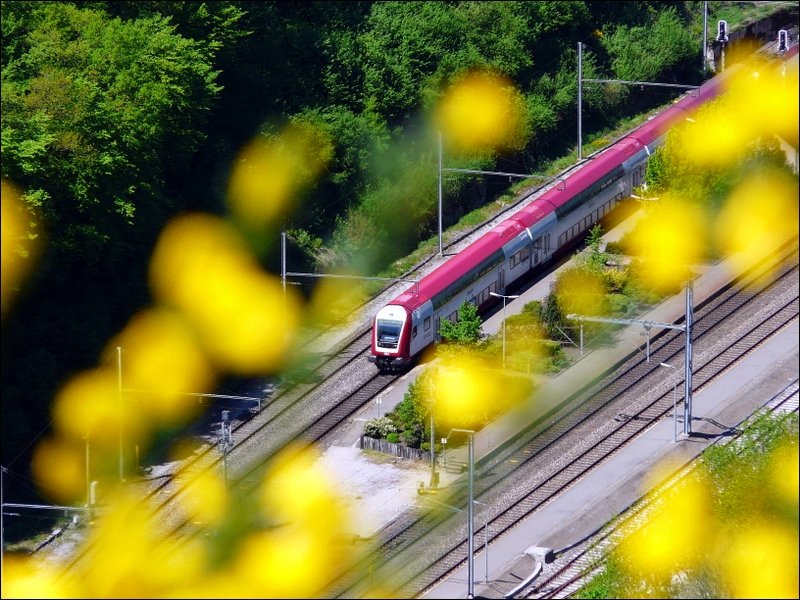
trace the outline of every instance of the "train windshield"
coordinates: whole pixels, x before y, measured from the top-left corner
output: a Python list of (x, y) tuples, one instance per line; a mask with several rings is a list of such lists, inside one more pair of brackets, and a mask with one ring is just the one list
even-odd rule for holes
[(397, 348), (399, 340), (402, 325), (402, 321), (387, 320), (379, 319), (377, 322), (377, 342), (380, 347)]

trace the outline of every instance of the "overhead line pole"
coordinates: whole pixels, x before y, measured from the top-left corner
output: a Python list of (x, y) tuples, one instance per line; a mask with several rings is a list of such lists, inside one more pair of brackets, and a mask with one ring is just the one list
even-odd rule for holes
[(656, 87), (667, 87), (689, 89), (696, 89), (700, 86), (677, 84), (652, 82), (634, 81), (614, 79), (591, 79), (582, 77), (582, 43), (577, 41), (577, 139), (577, 159), (579, 163), (582, 159), (582, 85), (584, 82), (589, 83), (615, 83), (627, 85), (649, 86)]
[(442, 201), (443, 197), (442, 192), (442, 169), (443, 149), (442, 136), (441, 132), (438, 132), (438, 255), (443, 256), (442, 218)]
[(579, 163), (582, 159), (582, 42), (577, 42), (578, 57), (577, 74), (578, 78), (577, 83), (577, 148), (577, 159)]
[(689, 435), (691, 431), (692, 397), (692, 356), (693, 352), (692, 343), (693, 313), (693, 285), (690, 279), (686, 283), (686, 311), (685, 334), (685, 374), (684, 391), (685, 395), (684, 408), (684, 434)]
[(704, 74), (707, 69), (707, 26), (708, 8), (708, 4), (707, 0), (704, 0), (703, 27), (703, 36), (702, 59), (702, 68)]

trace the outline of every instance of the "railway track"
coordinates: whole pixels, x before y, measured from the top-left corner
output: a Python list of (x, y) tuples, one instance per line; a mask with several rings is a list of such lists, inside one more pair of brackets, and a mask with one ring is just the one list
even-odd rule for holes
[[(476, 463), (475, 496), (486, 507), (489, 541), (499, 537), (658, 420), (672, 417), (672, 385), (658, 372), (658, 362), (682, 363), (683, 336), (672, 331), (656, 336), (651, 343), (651, 360), (648, 364), (637, 355), (617, 367), (612, 372), (569, 397), (562, 410), (543, 423), (537, 423), (495, 453)], [(791, 249), (780, 257), (779, 277), (767, 285), (754, 274), (744, 276), (718, 292), (695, 310), (694, 335), (695, 345), (693, 390), (701, 388), (798, 314), (798, 275), (796, 249)], [(373, 565), (373, 578), (394, 583), (388, 590), (404, 598), (417, 595), (461, 566), (466, 560), (466, 510), (459, 513), (410, 511), (381, 531), (376, 540), (377, 565)], [(357, 597), (368, 587), (357, 569), (331, 587), (330, 597)], [(452, 493), (438, 496), (437, 502), (462, 510), (466, 505), (466, 491), (451, 484)], [(475, 540), (483, 540), (487, 526), (476, 525)]]

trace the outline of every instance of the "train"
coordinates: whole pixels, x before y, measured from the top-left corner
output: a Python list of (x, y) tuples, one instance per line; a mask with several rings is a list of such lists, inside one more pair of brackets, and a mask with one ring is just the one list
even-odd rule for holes
[(464, 302), (474, 302), (480, 315), (498, 301), (491, 293), (505, 294), (508, 287), (533, 270), (547, 263), (559, 252), (572, 247), (598, 222), (643, 183), (648, 158), (663, 142), (667, 132), (672, 126), (690, 116), (702, 104), (719, 95), (727, 70), (685, 94), (668, 108), (620, 139), (568, 176), (557, 180), (551, 188), (483, 235), (469, 246), (409, 287), (378, 310), (373, 321), (370, 360), (381, 371), (402, 370), (437, 340), (442, 318), (456, 322), (459, 308)]

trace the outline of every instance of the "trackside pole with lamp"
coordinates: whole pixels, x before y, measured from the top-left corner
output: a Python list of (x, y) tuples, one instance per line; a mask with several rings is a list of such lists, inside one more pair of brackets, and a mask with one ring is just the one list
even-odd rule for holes
[[(567, 318), (583, 321), (628, 325), (633, 324), (641, 324), (648, 332), (651, 327), (683, 331), (685, 335), (685, 366), (684, 399), (684, 435), (691, 435), (692, 387), (692, 339), (693, 317), (693, 285), (690, 279), (686, 281), (686, 312), (684, 325), (677, 325), (668, 323), (631, 319), (632, 320), (609, 318), (591, 317), (575, 314), (568, 314)], [(648, 349), (647, 362), (649, 362), (649, 342)]]
[(677, 371), (675, 367), (667, 363), (662, 362), (658, 365), (672, 370), (676, 373), (673, 379), (673, 417), (674, 421), (673, 434), (673, 442), (677, 442), (677, 394), (676, 390), (677, 382)]
[(507, 295), (499, 294), (494, 292), (490, 292), (489, 295), (503, 299), (503, 341), (502, 345), (503, 369), (507, 368), (506, 367), (506, 302), (507, 300), (519, 298), (519, 295)]
[[(480, 505), (484, 507), (484, 560), (484, 584), (488, 584), (488, 536), (489, 532), (488, 519), (488, 505), (482, 502), (473, 499), (474, 504)], [(425, 497), (425, 500), (438, 504), (444, 507), (448, 508), (457, 513), (461, 513), (463, 509), (458, 508), (440, 501), (434, 499), (430, 497)], [(426, 507), (419, 505), (413, 505), (422, 508), (426, 508)], [(446, 439), (442, 437), (443, 441)]]
[(451, 434), (455, 432), (468, 433), (468, 507), (468, 546), (467, 550), (468, 572), (467, 583), (468, 587), (467, 598), (474, 598), (474, 440), (475, 430), (453, 428), (444, 439), (442, 437), (442, 444), (446, 444)]

